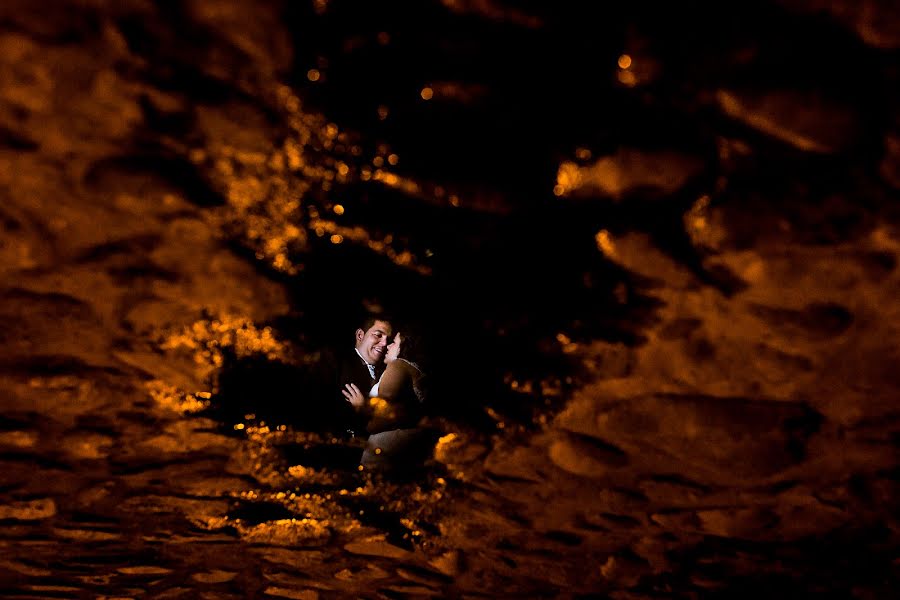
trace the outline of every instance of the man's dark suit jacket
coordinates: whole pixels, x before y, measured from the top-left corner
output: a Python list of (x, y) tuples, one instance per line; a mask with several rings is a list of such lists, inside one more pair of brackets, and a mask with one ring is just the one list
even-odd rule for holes
[[(365, 432), (365, 417), (358, 412), (346, 400), (341, 391), (345, 389), (346, 384), (353, 383), (359, 388), (363, 395), (367, 396), (369, 391), (377, 380), (372, 378), (365, 363), (352, 346), (349, 350), (341, 352), (335, 359), (332, 393), (339, 419), (346, 424), (346, 429), (359, 433)], [(380, 376), (381, 369), (379, 365), (376, 369), (376, 375)]]
[(366, 364), (352, 347), (349, 351), (343, 353), (340, 361), (338, 365), (337, 382), (338, 393), (342, 400), (344, 399), (340, 392), (346, 384), (351, 383), (355, 384), (363, 394), (367, 394), (371, 388), (377, 382), (371, 376)]

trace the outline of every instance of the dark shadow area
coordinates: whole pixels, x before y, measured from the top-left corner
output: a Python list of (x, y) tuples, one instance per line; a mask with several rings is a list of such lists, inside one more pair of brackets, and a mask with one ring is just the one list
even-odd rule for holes
[(362, 449), (360, 444), (280, 444), (277, 449), (288, 465), (301, 465), (305, 467), (320, 470), (329, 470), (334, 469), (341, 472), (357, 472)]
[(335, 392), (326, 388), (326, 373), (317, 371), (318, 363), (300, 366), (273, 360), (258, 355), (238, 358), (232, 353), (226, 353), (218, 383), (219, 392), (213, 396), (211, 407), (205, 412), (226, 424), (225, 430), (231, 425), (248, 421), (290, 425), (299, 430), (327, 433), (341, 433), (349, 427), (344, 420), (346, 413), (332, 401)]

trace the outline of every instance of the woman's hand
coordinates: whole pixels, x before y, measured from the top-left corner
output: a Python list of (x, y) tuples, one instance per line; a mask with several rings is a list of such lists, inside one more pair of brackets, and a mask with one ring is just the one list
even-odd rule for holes
[(350, 383), (345, 385), (345, 389), (341, 391), (343, 395), (348, 402), (355, 407), (360, 408), (365, 404), (366, 398), (355, 384)]

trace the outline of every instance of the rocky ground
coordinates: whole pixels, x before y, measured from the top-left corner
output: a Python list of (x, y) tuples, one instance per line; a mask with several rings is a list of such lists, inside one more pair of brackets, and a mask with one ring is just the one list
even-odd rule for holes
[[(0, 9), (0, 332), (0, 593), (11, 598), (667, 597), (894, 597), (898, 588), (900, 289), (900, 150), (897, 73), (900, 18), (891, 3), (794, 1), (589, 9), (578, 3), (443, 2), (362, 6), (348, 2), (59, 0), (43, 5), (9, 0)], [(308, 428), (305, 377), (353, 310), (378, 305), (431, 321), (438, 364), (431, 422), (442, 433), (427, 473), (413, 482), (387, 481), (355, 469), (359, 445)]]

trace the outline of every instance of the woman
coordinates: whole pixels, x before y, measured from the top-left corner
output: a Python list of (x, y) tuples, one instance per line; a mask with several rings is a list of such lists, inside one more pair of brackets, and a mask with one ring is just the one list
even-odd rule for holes
[[(385, 357), (386, 368), (381, 377), (369, 392), (369, 403), (370, 416), (367, 429), (370, 435), (360, 462), (366, 468), (375, 471), (395, 473), (419, 466), (429, 458), (433, 445), (431, 432), (419, 426), (423, 416), (426, 397), (426, 378), (422, 365), (423, 354), (421, 340), (408, 331), (404, 333), (396, 333), (392, 342), (388, 345)], [(362, 394), (357, 390), (351, 390), (351, 403), (363, 403)]]

